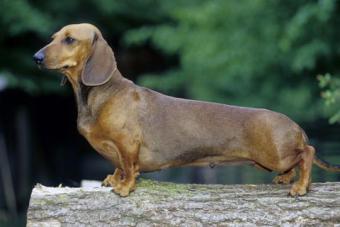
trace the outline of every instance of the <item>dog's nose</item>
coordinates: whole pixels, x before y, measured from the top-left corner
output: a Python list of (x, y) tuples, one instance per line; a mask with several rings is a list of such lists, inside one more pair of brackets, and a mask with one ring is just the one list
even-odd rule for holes
[(39, 51), (35, 54), (34, 54), (33, 58), (37, 65), (38, 63), (38, 65), (42, 64), (42, 63), (44, 59), (44, 53), (41, 51)]

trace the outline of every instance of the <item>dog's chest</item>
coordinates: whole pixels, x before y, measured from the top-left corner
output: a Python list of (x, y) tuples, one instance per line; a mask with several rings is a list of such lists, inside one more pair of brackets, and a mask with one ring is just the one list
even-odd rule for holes
[(95, 143), (97, 143), (100, 141), (102, 136), (101, 135), (103, 131), (96, 122), (95, 120), (90, 117), (84, 116), (79, 116), (77, 122), (77, 126), (79, 133), (87, 139), (93, 146), (97, 144), (93, 144), (94, 142), (95, 141), (99, 141)]
[(77, 127), (80, 134), (87, 138), (91, 133), (93, 130), (93, 120), (88, 117), (89, 116), (83, 116), (86, 114), (82, 113), (84, 114), (79, 114), (77, 121)]
[(112, 161), (117, 167), (118, 164), (119, 166), (118, 159), (116, 152), (116, 147), (112, 140), (110, 138), (106, 138), (103, 134), (103, 129), (99, 128), (97, 124), (91, 120), (85, 118), (85, 119), (80, 118), (79, 120), (78, 118), (78, 129), (81, 135), (83, 135), (86, 139), (96, 151), (107, 159)]

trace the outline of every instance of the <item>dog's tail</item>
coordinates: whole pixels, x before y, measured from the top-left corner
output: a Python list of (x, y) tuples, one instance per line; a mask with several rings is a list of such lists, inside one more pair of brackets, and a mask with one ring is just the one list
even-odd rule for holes
[(327, 162), (319, 158), (315, 155), (314, 158), (313, 162), (319, 167), (325, 170), (332, 172), (340, 172), (340, 165), (334, 165)]
[[(317, 165), (319, 167), (327, 171), (334, 172), (340, 172), (340, 165), (336, 165), (328, 163), (328, 162), (321, 159), (315, 154), (314, 156), (313, 163)], [(303, 129), (301, 129), (304, 142), (307, 144), (308, 144), (308, 140), (309, 140), (306, 134)]]

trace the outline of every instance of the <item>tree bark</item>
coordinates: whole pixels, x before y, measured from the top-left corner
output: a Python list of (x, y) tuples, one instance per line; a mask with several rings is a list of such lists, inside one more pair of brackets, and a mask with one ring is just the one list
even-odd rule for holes
[(76, 188), (61, 187), (55, 188), (38, 185), (33, 189), (27, 215), (27, 226), (114, 226), (235, 226), (239, 225), (254, 226), (292, 226), (329, 226), (340, 225), (340, 182), (324, 183), (313, 183), (310, 192), (305, 196), (297, 198), (288, 197), (289, 186), (275, 185), (212, 185), (178, 184), (158, 182), (147, 180), (142, 180), (138, 183), (136, 191), (126, 198), (122, 198), (113, 193), (110, 188), (100, 187)]

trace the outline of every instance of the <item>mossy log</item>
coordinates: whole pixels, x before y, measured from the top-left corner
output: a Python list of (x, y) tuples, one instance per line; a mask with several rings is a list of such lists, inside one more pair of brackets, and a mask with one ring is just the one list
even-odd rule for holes
[(297, 198), (288, 197), (289, 186), (275, 185), (212, 185), (178, 184), (142, 180), (138, 183), (136, 191), (132, 193), (128, 197), (122, 198), (113, 193), (110, 188), (101, 187), (77, 188), (60, 187), (56, 188), (38, 185), (33, 189), (27, 215), (27, 226), (157, 226), (235, 226), (239, 225), (254, 226), (306, 226), (329, 226), (340, 225), (340, 182), (326, 183), (313, 183), (310, 192), (305, 196)]

